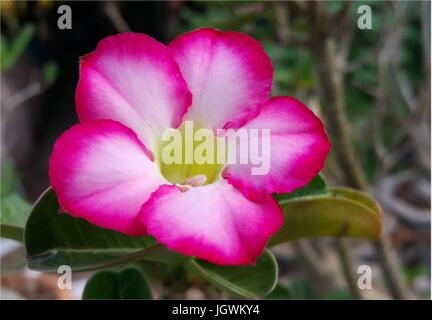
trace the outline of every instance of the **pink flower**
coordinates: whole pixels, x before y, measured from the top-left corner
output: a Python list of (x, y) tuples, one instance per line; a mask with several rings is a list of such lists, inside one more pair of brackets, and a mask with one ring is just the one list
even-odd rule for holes
[[(330, 147), (322, 122), (303, 104), (292, 97), (269, 97), (272, 83), (273, 69), (270, 59), (258, 42), (246, 34), (208, 29), (200, 29), (181, 36), (166, 46), (143, 34), (128, 33), (107, 37), (100, 42), (95, 51), (83, 57), (80, 62), (80, 78), (76, 93), (76, 107), (80, 121), (56, 140), (50, 160), (49, 177), (60, 204), (68, 213), (102, 227), (116, 230), (129, 235), (152, 235), (160, 243), (177, 252), (224, 265), (252, 264), (262, 252), (269, 237), (279, 229), (282, 223), (282, 210), (270, 194), (290, 192), (305, 185), (321, 170)], [(193, 183), (186, 189), (178, 185), (195, 179), (186, 175), (189, 169), (181, 165), (165, 166), (159, 162), (162, 132), (169, 128), (178, 128), (186, 120), (192, 120), (204, 128), (271, 129), (270, 170), (267, 175), (252, 176), (249, 164), (209, 165), (192, 169), (207, 178), (204, 185)]]

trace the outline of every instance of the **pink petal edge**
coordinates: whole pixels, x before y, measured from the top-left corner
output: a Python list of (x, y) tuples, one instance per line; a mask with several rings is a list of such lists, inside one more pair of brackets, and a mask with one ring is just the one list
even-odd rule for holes
[(254, 264), (256, 260), (262, 253), (269, 237), (279, 229), (283, 222), (282, 210), (272, 197), (260, 202), (254, 202), (246, 198), (237, 190), (223, 180), (206, 186), (193, 188), (185, 192), (180, 191), (175, 185), (162, 185), (141, 208), (139, 218), (146, 227), (149, 234), (155, 237), (158, 242), (164, 244), (167, 248), (185, 255), (192, 256), (220, 265), (233, 265)]
[(236, 32), (225, 32), (215, 29), (203, 28), (181, 35), (171, 42), (168, 46), (177, 62), (193, 96), (192, 104), (185, 116), (185, 120), (194, 120), (205, 127), (215, 129), (223, 128), (226, 123), (232, 119), (254, 113), (258, 104), (267, 100), (271, 91), (273, 75), (273, 67), (270, 59), (259, 42), (247, 34)]
[(165, 129), (178, 127), (192, 100), (192, 96), (170, 51), (162, 44), (147, 35), (135, 33), (124, 33), (104, 38), (98, 44), (96, 50), (82, 57), (80, 61), (80, 79), (77, 86), (76, 97), (77, 112), (81, 122), (108, 119), (116, 120), (135, 131), (147, 148), (152, 149), (156, 141)]
[(318, 117), (305, 105), (293, 97), (275, 97), (260, 106), (260, 112), (255, 118), (244, 120), (240, 119), (232, 122), (234, 124), (244, 124), (240, 128), (249, 129), (270, 129), (270, 161), (269, 172), (265, 175), (251, 175), (251, 164), (237, 164), (229, 165), (224, 169), (223, 176), (232, 185), (242, 191), (243, 194), (251, 199), (259, 200), (273, 193), (288, 193), (306, 185), (323, 168), (325, 160), (330, 150), (331, 145), (322, 123)]
[(49, 175), (52, 186), (57, 195), (60, 206), (71, 215), (82, 218), (98, 226), (118, 231), (130, 235), (144, 235), (146, 231), (144, 226), (136, 219), (142, 205), (158, 187), (167, 182), (160, 175), (154, 163), (149, 159), (145, 147), (134, 132), (116, 121), (108, 120), (100, 120), (75, 125), (61, 135), (56, 141), (50, 158), (49, 169)]

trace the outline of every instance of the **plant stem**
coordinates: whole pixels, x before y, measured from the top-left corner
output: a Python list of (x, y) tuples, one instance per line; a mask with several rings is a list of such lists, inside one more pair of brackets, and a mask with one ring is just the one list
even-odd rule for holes
[[(343, 90), (342, 72), (336, 65), (335, 41), (330, 33), (324, 32), (325, 28), (324, 26), (327, 22), (325, 18), (319, 16), (320, 12), (315, 8), (311, 14), (311, 49), (315, 62), (318, 81), (317, 82), (324, 120), (333, 145), (333, 151), (337, 161), (344, 173), (346, 182), (348, 186), (362, 190), (367, 190), (367, 185), (365, 177), (354, 151), (351, 141), (347, 118), (345, 110), (345, 104)], [(388, 287), (393, 297), (397, 299), (407, 298), (407, 291), (400, 275), (398, 262), (394, 253), (388, 244), (387, 234), (383, 234), (380, 240), (373, 243), (382, 266), (385, 279)], [(337, 239), (342, 262), (344, 263), (345, 274), (352, 290), (353, 288), (353, 271), (348, 252), (349, 250), (343, 242)]]
[(353, 268), (354, 264), (350, 250), (349, 239), (341, 238), (335, 238), (336, 243), (336, 247), (341, 261), (342, 269), (344, 273), (350, 289), (353, 295), (357, 299), (362, 299), (363, 297), (362, 293), (359, 287), (358, 287), (356, 279)]

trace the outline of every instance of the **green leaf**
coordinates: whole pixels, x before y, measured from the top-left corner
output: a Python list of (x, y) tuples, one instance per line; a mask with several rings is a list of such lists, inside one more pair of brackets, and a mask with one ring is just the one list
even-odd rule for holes
[(257, 298), (262, 297), (268, 294), (273, 290), (277, 283), (278, 273), (278, 269), (276, 260), (273, 255), (269, 250), (265, 249), (263, 255), (257, 259), (256, 265), (252, 266), (221, 266), (200, 260), (191, 260), (188, 265), (192, 271), (206, 279), (214, 285), (234, 295), (249, 298)]
[(282, 194), (276, 194), (275, 197), (278, 201), (287, 200), (306, 197), (328, 194), (326, 183), (322, 175), (317, 175), (305, 186), (294, 191), (290, 193)]
[(335, 236), (340, 237), (345, 236), (375, 240), (380, 237), (382, 226), (380, 209), (371, 197), (365, 193), (353, 189), (345, 188), (329, 188), (329, 193), (324, 195), (287, 200), (279, 202), (284, 212), (284, 224), (277, 234), (270, 239), (269, 245), (275, 245), (286, 241), (309, 237)]
[(316, 299), (317, 295), (315, 294), (314, 289), (312, 283), (309, 279), (300, 279), (296, 278), (290, 280), (294, 280), (288, 283), (283, 285), (279, 283), (271, 293), (264, 298), (267, 299), (276, 299), (280, 300), (285, 299), (283, 300), (290, 299)]
[(16, 194), (11, 194), (1, 199), (1, 210), (0, 214), (1, 230), (1, 237), (7, 238), (19, 241), (23, 241), (24, 226), (29, 215), (31, 209), (31, 205), (26, 201)]
[(106, 270), (100, 271), (94, 274), (88, 281), (84, 289), (82, 298), (85, 299), (151, 299), (152, 297), (150, 288), (142, 272), (137, 268), (131, 267), (120, 271)]
[(161, 246), (156, 244), (153, 238), (146, 236), (128, 236), (118, 232), (98, 227), (82, 219), (76, 218), (64, 213), (59, 213), (59, 206), (54, 192), (50, 187), (36, 202), (27, 221), (24, 239), (29, 267), (34, 270), (56, 272), (59, 265), (68, 265), (75, 271), (91, 270), (125, 263), (142, 259), (170, 263), (176, 263), (186, 258), (168, 250)]
[(314, 291), (313, 285), (310, 279), (295, 279), (287, 285), (288, 290), (290, 291), (292, 296), (291, 299), (316, 299), (317, 297)]
[(380, 218), (381, 216), (381, 209), (374, 199), (364, 192), (358, 190), (345, 187), (332, 187), (331, 192), (333, 196), (351, 200), (360, 203), (369, 208), (373, 212)]
[(291, 292), (291, 290), (284, 286), (280, 284), (277, 284), (275, 288), (269, 294), (265, 296), (265, 299), (280, 300), (293, 299), (293, 292)]

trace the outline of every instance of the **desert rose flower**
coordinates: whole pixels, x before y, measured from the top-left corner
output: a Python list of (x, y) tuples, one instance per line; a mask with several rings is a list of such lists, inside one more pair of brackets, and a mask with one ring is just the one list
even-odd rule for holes
[[(182, 35), (166, 46), (144, 34), (126, 33), (104, 38), (94, 51), (80, 59), (80, 77), (76, 93), (76, 107), (80, 122), (61, 135), (56, 142), (50, 159), (49, 172), (51, 184), (63, 209), (72, 216), (83, 218), (96, 225), (131, 235), (150, 235), (173, 251), (207, 260), (220, 265), (252, 264), (261, 254), (267, 241), (282, 225), (282, 211), (271, 194), (290, 192), (305, 185), (321, 170), (330, 148), (330, 144), (322, 123), (303, 103), (291, 97), (270, 97), (273, 73), (271, 61), (260, 44), (248, 35), (237, 32), (224, 32), (212, 29), (201, 29)], [(186, 121), (192, 121), (201, 128), (216, 129), (270, 129), (271, 136), (269, 172), (264, 175), (251, 175), (251, 164), (165, 164), (161, 158), (164, 130), (182, 127)]]

